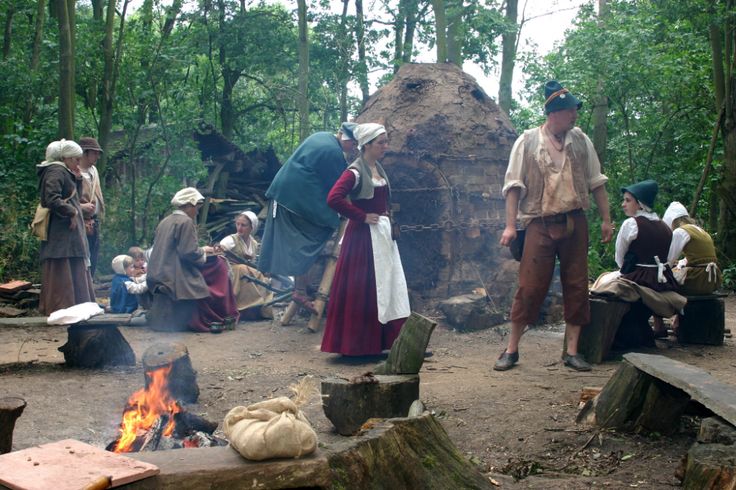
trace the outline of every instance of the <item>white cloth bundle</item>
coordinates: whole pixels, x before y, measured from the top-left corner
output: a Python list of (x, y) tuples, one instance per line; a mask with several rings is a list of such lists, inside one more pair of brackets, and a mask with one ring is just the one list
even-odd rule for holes
[(293, 401), (286, 397), (279, 397), (274, 399), (266, 400), (246, 407), (240, 406), (231, 409), (224, 419), (223, 429), (232, 447), (247, 459), (259, 461), (271, 458), (299, 458), (315, 451), (317, 444), (317, 435), (306, 418)]

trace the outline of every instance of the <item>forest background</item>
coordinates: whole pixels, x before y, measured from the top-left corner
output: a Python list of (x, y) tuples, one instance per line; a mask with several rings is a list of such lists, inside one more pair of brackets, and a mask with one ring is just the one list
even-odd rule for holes
[[(281, 3), (243, 0), (0, 0), (0, 24), (4, 28), (0, 69), (0, 234), (0, 280), (38, 277), (38, 243), (28, 230), (38, 198), (35, 165), (43, 160), (46, 144), (61, 137), (96, 136), (106, 151), (98, 164), (108, 208), (103, 228), (102, 272), (108, 259), (132, 245), (149, 245), (158, 219), (168, 211), (170, 196), (183, 185), (193, 185), (207, 173), (191, 134), (200, 122), (210, 124), (245, 151), (272, 146), (283, 161), (310, 132), (336, 129), (340, 122), (358, 113), (374, 82), (379, 86), (388, 82), (401, 64), (414, 61), (420, 53), (434, 52), (436, 60), (461, 65), (468, 60), (499, 81), (499, 94), (491, 94), (508, 113), (518, 132), (543, 122), (542, 87), (545, 80), (556, 78), (586, 102), (577, 123), (593, 140), (607, 174), (614, 220), (623, 220), (618, 204), (620, 186), (651, 177), (660, 183), (657, 211), (662, 212), (671, 199), (683, 202), (715, 237), (729, 288), (736, 284), (736, 0), (598, 0), (583, 5), (561, 43), (543, 57), (532, 47), (519, 49), (519, 33), (528, 20), (525, 0), (300, 0)], [(592, 274), (614, 267), (612, 245), (601, 245), (594, 235), (589, 254)], [(522, 88), (512, 95), (514, 67), (521, 68)]]

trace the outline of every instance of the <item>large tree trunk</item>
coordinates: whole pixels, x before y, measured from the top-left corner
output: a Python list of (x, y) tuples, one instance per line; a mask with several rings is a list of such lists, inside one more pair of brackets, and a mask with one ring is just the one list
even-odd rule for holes
[[(593, 111), (593, 123), (594, 127), (593, 134), (593, 144), (602, 167), (605, 163), (606, 158), (607, 136), (607, 128), (608, 98), (605, 94), (605, 74), (599, 72), (598, 77), (596, 102)], [(608, 13), (607, 0), (599, 0), (599, 26), (603, 29), (605, 26), (606, 18)]]
[[(715, 88), (717, 92), (721, 87), (720, 79), (722, 74), (724, 118), (722, 128), (724, 143), (724, 156), (723, 175), (719, 191), (719, 195), (721, 199), (721, 218), (718, 229), (718, 238), (720, 251), (730, 260), (736, 259), (736, 102), (736, 79), (731, 62), (736, 42), (736, 30), (733, 19), (729, 17), (723, 29), (723, 36), (715, 36), (711, 27), (711, 42), (713, 58)], [(734, 7), (734, 0), (725, 0), (724, 5), (729, 13)], [(716, 93), (716, 103), (720, 99)]]
[(74, 140), (74, 31), (72, 27), (75, 0), (56, 0), (56, 9), (59, 28), (59, 137)]
[[(112, 127), (112, 120), (116, 87), (122, 53), (125, 23), (125, 17), (129, 0), (124, 0), (119, 25), (117, 44), (113, 47), (113, 38), (116, 0), (109, 0), (107, 7), (105, 27), (105, 35), (103, 46), (104, 70), (102, 84), (102, 97), (100, 110), (99, 141), (102, 148), (107, 149), (107, 144)], [(107, 153), (103, 153), (97, 165), (100, 172), (104, 172), (107, 159)]]
[(343, 7), (340, 24), (340, 41), (342, 46), (348, 46), (348, 49), (341, 49), (339, 61), (339, 77), (340, 82), (339, 93), (340, 121), (346, 121), (348, 116), (347, 101), (349, 74), (349, 62), (351, 51), (348, 44), (344, 42), (348, 40), (346, 25), (349, 0), (343, 0)]
[(401, 60), (402, 63), (407, 63), (411, 62), (413, 55), (414, 35), (415, 35), (417, 19), (419, 17), (417, 0), (408, 0), (407, 12), (405, 22), (405, 30), (403, 44), (403, 52)]
[(362, 102), (364, 103), (368, 100), (369, 96), (368, 70), (367, 65), (365, 43), (365, 34), (364, 19), (363, 4), (362, 0), (355, 0), (356, 8), (357, 27), (356, 28), (356, 38), (358, 49), (358, 66), (357, 75), (362, 97)]
[(448, 58), (447, 43), (447, 23), (444, 0), (432, 0), (432, 2), (435, 18), (436, 43), (437, 57), (437, 62), (442, 63), (446, 62)]
[(309, 116), (308, 82), (309, 80), (309, 51), (308, 38), (307, 9), (306, 0), (297, 0), (298, 8), (298, 30), (299, 34), (298, 51), (299, 58), (298, 99), (298, 107), (300, 123), (299, 128), (300, 138), (300, 142), (305, 140), (308, 136), (310, 131)]
[(399, 69), (403, 55), (403, 47), (406, 13), (406, 6), (407, 0), (399, 0), (397, 15), (394, 22), (394, 49), (393, 70), (394, 74)]
[(517, 23), (517, 10), (518, 0), (507, 0), (505, 16), (506, 24), (504, 33), (502, 36), (502, 57), (498, 99), (500, 108), (508, 114), (511, 108), (512, 100), (512, 90), (513, 74), (515, 66), (515, 60), (519, 30)]
[(45, 22), (46, 0), (38, 0), (37, 5), (35, 22), (34, 37), (31, 60), (30, 65), (30, 69), (33, 71), (37, 70), (40, 62), (40, 51), (43, 40), (43, 29)]
[(462, 68), (463, 60), (462, 54), (463, 42), (463, 20), (462, 1), (456, 0), (446, 0), (446, 6), (450, 7), (446, 10), (447, 22), (447, 55), (448, 61)]

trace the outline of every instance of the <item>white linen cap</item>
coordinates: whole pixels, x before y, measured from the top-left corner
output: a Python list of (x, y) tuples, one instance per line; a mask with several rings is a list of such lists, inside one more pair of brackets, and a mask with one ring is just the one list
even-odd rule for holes
[(171, 201), (171, 204), (176, 207), (181, 207), (185, 205), (190, 204), (194, 206), (204, 201), (204, 197), (196, 188), (192, 187), (189, 187), (182, 189), (175, 194)]
[(669, 206), (665, 212), (662, 219), (670, 228), (672, 228), (672, 224), (675, 219), (685, 216), (689, 216), (688, 212), (684, 206), (680, 202), (674, 201)]
[(359, 124), (353, 131), (355, 138), (358, 142), (359, 148), (362, 148), (367, 143), (368, 143), (380, 135), (386, 133), (386, 129), (383, 125), (375, 123), (367, 123), (363, 124)]
[(249, 219), (249, 220), (251, 224), (251, 233), (254, 234), (257, 232), (259, 224), (259, 220), (257, 216), (254, 212), (248, 210), (240, 213), (239, 216), (244, 216)]

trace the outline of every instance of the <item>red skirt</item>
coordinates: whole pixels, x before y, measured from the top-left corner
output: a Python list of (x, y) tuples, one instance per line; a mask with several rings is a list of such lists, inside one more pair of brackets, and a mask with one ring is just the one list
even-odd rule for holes
[(215, 322), (221, 323), (228, 317), (233, 318), (237, 321), (239, 315), (235, 298), (228, 274), (227, 264), (224, 258), (217, 256), (209, 257), (204, 265), (199, 268), (209, 289), (210, 297), (197, 300), (197, 305), (189, 326), (191, 330), (202, 332), (210, 332), (209, 326)]
[(326, 325), (321, 347), (322, 351), (352, 356), (380, 354), (384, 350), (390, 349), (406, 319), (396, 319), (384, 325), (378, 321), (378, 312), (375, 274), (369, 225), (351, 220), (348, 224), (337, 263), (328, 305)]

